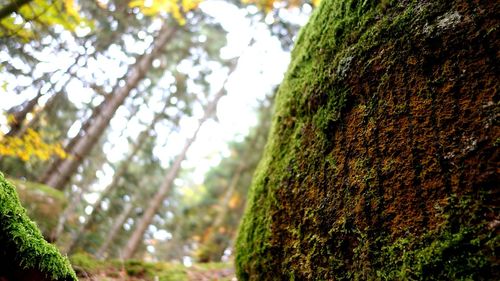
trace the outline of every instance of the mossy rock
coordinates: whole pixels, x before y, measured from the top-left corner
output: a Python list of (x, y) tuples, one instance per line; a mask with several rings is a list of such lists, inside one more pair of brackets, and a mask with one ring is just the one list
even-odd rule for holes
[(0, 280), (32, 281), (41, 280), (45, 281), (54, 280), (60, 281), (73, 280), (77, 280), (76, 276), (67, 258), (62, 256), (56, 247), (45, 241), (40, 231), (35, 224), (29, 218), (25, 210), (21, 205), (14, 186), (5, 179), (0, 172)]
[(45, 238), (50, 238), (58, 223), (59, 218), (67, 204), (67, 200), (62, 192), (48, 186), (38, 183), (17, 179), (9, 179), (8, 180), (15, 185), (21, 203), (26, 209), (29, 216), (38, 226)]
[(256, 172), (236, 244), (236, 263), (239, 280), (500, 280), (497, 255), (499, 247), (499, 148), (499, 41), (498, 36), (500, 3), (496, 1), (431, 1), (421, 0), (389, 1), (323, 0), (299, 35), (286, 76), (278, 92), (273, 126), (263, 158)]

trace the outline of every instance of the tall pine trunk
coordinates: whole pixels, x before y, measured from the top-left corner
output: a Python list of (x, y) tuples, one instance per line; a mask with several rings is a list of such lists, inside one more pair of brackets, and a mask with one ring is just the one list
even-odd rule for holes
[(68, 253), (72, 253), (75, 247), (83, 236), (96, 221), (97, 217), (102, 210), (102, 201), (116, 189), (121, 178), (127, 173), (129, 165), (133, 159), (141, 149), (151, 135), (149, 135), (156, 125), (162, 118), (169, 103), (167, 101), (161, 112), (157, 113), (149, 125), (139, 135), (136, 142), (132, 145), (132, 149), (126, 158), (121, 163), (113, 175), (112, 181), (110, 182), (102, 192), (97, 200), (92, 206), (92, 210), (85, 223), (81, 224), (74, 239), (71, 240), (68, 247)]
[[(176, 157), (173, 164), (168, 171), (161, 186), (160, 186), (143, 215), (139, 220), (137, 225), (122, 252), (122, 259), (129, 259), (133, 257), (140, 243), (147, 228), (168, 194), (174, 181), (179, 173), (181, 168), (181, 164), (184, 160), (189, 149), (196, 139), (199, 131), (204, 123), (211, 118), (212, 115), (215, 114), (217, 104), (220, 99), (225, 93), (224, 87), (225, 83), (224, 85), (205, 109), (204, 115), (200, 120), (197, 128), (191, 137), (187, 139), (182, 150)], [(234, 70), (236, 65), (232, 65), (228, 77)]]
[(106, 237), (105, 241), (103, 243), (99, 248), (95, 255), (95, 257), (99, 259), (103, 259), (105, 254), (108, 250), (117, 235), (119, 234), (122, 227), (129, 215), (133, 209), (133, 205), (130, 201), (124, 206), (123, 210), (114, 222), (109, 232)]
[(99, 109), (95, 117), (88, 123), (89, 125), (85, 132), (76, 136), (76, 140), (68, 152), (70, 157), (53, 163), (55, 164), (49, 168), (43, 179), (44, 183), (59, 190), (63, 190), (70, 178), (76, 171), (78, 167), (89, 153), (98, 140), (104, 132), (118, 108), (122, 105), (131, 92), (147, 74), (155, 57), (163, 50), (166, 45), (173, 37), (177, 30), (177, 26), (168, 26), (164, 24), (155, 40), (151, 52), (141, 57), (131, 68), (126, 77), (124, 86), (117, 86), (112, 94), (99, 105)]

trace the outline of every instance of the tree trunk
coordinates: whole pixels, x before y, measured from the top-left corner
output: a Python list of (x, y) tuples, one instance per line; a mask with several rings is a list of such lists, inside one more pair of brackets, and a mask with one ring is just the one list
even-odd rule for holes
[(186, 156), (187, 151), (195, 140), (200, 129), (205, 120), (201, 120), (198, 127), (192, 137), (187, 140), (180, 154), (176, 157), (172, 166), (169, 170), (163, 182), (158, 191), (154, 196), (150, 204), (139, 221), (137, 226), (123, 251), (122, 256), (123, 259), (128, 259), (132, 257), (136, 250), (148, 226), (170, 190), (172, 184), (180, 171), (181, 165)]
[(0, 9), (0, 20), (1, 20), (6, 17), (13, 13), (18, 11), (22, 6), (32, 1), (33, 0), (12, 0), (11, 3), (5, 6)]
[[(6, 136), (12, 137), (21, 135), (19, 133), (25, 125), (22, 125), (26, 122), (27, 115), (33, 111), (38, 103), (38, 101), (43, 94), (39, 91), (35, 97), (19, 106), (14, 107), (8, 111), (8, 114), (12, 114), (14, 118), (13, 118), (12, 122), (9, 123), (10, 129)], [(22, 107), (18, 110), (17, 107)]]
[[(213, 249), (212, 245), (217, 244), (222, 244), (216, 242), (217, 234), (224, 223), (227, 217), (229, 210), (229, 203), (235, 192), (238, 186), (238, 184), (243, 173), (247, 172), (247, 169), (254, 169), (253, 162), (249, 162), (250, 153), (262, 153), (262, 150), (257, 148), (257, 144), (262, 137), (266, 135), (269, 128), (261, 124), (249, 141), (249, 144), (243, 155), (239, 156), (240, 160), (228, 186), (220, 205), (221, 207), (218, 211), (212, 224), (208, 229), (210, 231), (203, 242), (204, 247), (207, 251), (206, 254), (201, 258), (205, 259), (201, 262), (210, 262), (215, 256), (216, 253), (209, 249)], [(218, 245), (221, 255), (226, 247), (230, 245)], [(232, 244), (230, 240), (228, 244)], [(222, 256), (218, 256), (219, 259)]]
[[(211, 102), (206, 107), (204, 115), (200, 120), (197, 128), (191, 138), (187, 139), (182, 150), (177, 156), (165, 177), (163, 182), (143, 215), (138, 222), (136, 227), (122, 253), (122, 259), (128, 259), (132, 258), (142, 240), (144, 233), (166, 197), (170, 190), (173, 182), (176, 178), (181, 168), (181, 164), (185, 158), (188, 150), (195, 140), (199, 131), (202, 126), (216, 111), (216, 107), (219, 100), (225, 93), (224, 87), (225, 82), (223, 86)], [(232, 64), (228, 77), (235, 70), (235, 65)]]
[(103, 243), (99, 248), (95, 255), (96, 259), (103, 259), (105, 258), (105, 254), (115, 238), (120, 232), (121, 229), (124, 223), (133, 209), (133, 205), (131, 202), (127, 202), (123, 209), (122, 213), (119, 216), (115, 221), (112, 226), (107, 236), (105, 241)]
[(164, 112), (167, 107), (169, 103), (167, 101), (165, 105), (161, 111), (155, 115), (153, 119), (146, 129), (143, 130), (139, 135), (136, 142), (133, 145), (131, 151), (127, 157), (120, 164), (113, 176), (112, 180), (108, 186), (102, 191), (98, 199), (92, 206), (93, 211), (88, 217), (85, 223), (81, 224), (77, 232), (77, 236), (70, 242), (68, 253), (72, 253), (75, 247), (79, 242), (82, 237), (95, 222), (97, 216), (102, 210), (102, 201), (117, 187), (120, 180), (123, 176), (128, 170), (128, 167), (131, 162), (133, 158), (141, 149), (144, 144), (147, 140), (151, 131), (152, 131), (157, 123), (162, 119)]
[[(40, 98), (45, 95), (48, 95), (49, 90), (42, 94), (42, 85), (40, 88), (36, 96), (32, 99), (24, 103), (23, 105), (15, 107), (8, 111), (9, 114), (13, 114), (15, 122), (10, 124), (9, 123), (10, 129), (6, 136), (12, 136), (19, 137), (23, 136), (27, 129), (32, 128), (38, 122), (40, 117), (42, 113), (50, 108), (57, 96), (63, 93), (63, 90), (66, 86), (71, 80), (71, 78), (65, 82), (60, 91), (54, 94), (46, 103), (42, 109), (35, 112), (36, 106)], [(72, 71), (72, 68), (78, 65), (78, 61), (82, 56), (80, 53), (75, 59), (74, 63), (64, 70), (55, 71), (52, 75), (60, 71), (64, 73), (69, 73), (74, 75), (74, 71)], [(31, 87), (38, 82), (43, 81), (50, 80), (50, 75), (46, 74), (39, 78), (34, 80), (32, 85), (28, 86)], [(30, 121), (26, 122), (27, 115), (32, 112), (35, 113), (33, 117)], [(21, 107), (21, 109), (17, 111), (17, 107)], [(55, 83), (51, 86), (54, 87), (57, 83)]]
[(100, 109), (96, 117), (93, 119), (85, 133), (76, 137), (78, 138), (71, 150), (66, 152), (70, 153), (70, 157), (64, 159), (51, 168), (44, 178), (44, 183), (59, 190), (63, 190), (71, 176), (74, 174), (77, 168), (88, 154), (109, 124), (116, 111), (123, 103), (130, 93), (146, 75), (150, 68), (153, 60), (164, 48), (167, 43), (172, 39), (177, 30), (177, 26), (168, 27), (165, 22), (155, 41), (151, 52), (141, 57), (137, 62), (130, 70), (125, 80), (125, 85), (121, 87), (117, 86), (112, 94), (99, 105)]
[(231, 179), (231, 181), (226, 191), (223, 199), (221, 203), (221, 207), (215, 218), (211, 227), (212, 231), (209, 236), (206, 240), (209, 244), (213, 237), (215, 232), (218, 232), (218, 230), (222, 225), (226, 217), (229, 207), (229, 203), (235, 191), (241, 176), (246, 167), (244, 160), (240, 162), (235, 173)]
[(77, 193), (70, 196), (74, 199), (70, 201), (70, 205), (65, 208), (63, 212), (60, 216), (56, 227), (52, 232), (50, 238), (50, 242), (56, 242), (59, 237), (63, 231), (64, 230), (64, 226), (71, 215), (75, 213), (76, 208), (81, 202), (83, 198), (83, 191), (84, 190), (80, 189), (75, 192)]

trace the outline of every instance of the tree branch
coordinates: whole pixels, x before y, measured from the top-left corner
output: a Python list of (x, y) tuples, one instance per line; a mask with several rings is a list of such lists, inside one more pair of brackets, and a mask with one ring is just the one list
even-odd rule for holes
[(4, 7), (0, 9), (0, 20), (8, 16), (14, 12), (16, 12), (24, 5), (32, 1), (33, 0), (13, 0), (11, 3)]

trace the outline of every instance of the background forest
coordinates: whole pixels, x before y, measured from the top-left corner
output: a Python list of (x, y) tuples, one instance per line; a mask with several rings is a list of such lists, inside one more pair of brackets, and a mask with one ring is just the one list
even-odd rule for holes
[[(304, 25), (317, 1), (221, 0), (94, 0), (90, 1), (56, 0), (3, 0), (0, 5), (0, 170), (17, 188), (21, 202), (48, 240), (69, 256), (81, 277), (94, 278), (105, 264), (97, 261), (135, 259), (152, 262), (161, 261), (182, 265), (179, 274), (185, 274), (184, 267), (210, 262), (232, 262), (233, 242), (246, 201), (248, 188), (266, 142), (271, 120), (275, 92), (289, 63), (289, 52), (300, 27)], [(136, 270), (130, 264), (125, 273), (147, 279), (159, 275), (144, 268)], [(223, 264), (205, 267), (208, 271), (221, 268), (227, 271), (224, 276), (231, 276), (232, 266)], [(202, 274), (192, 280), (205, 280)]]

